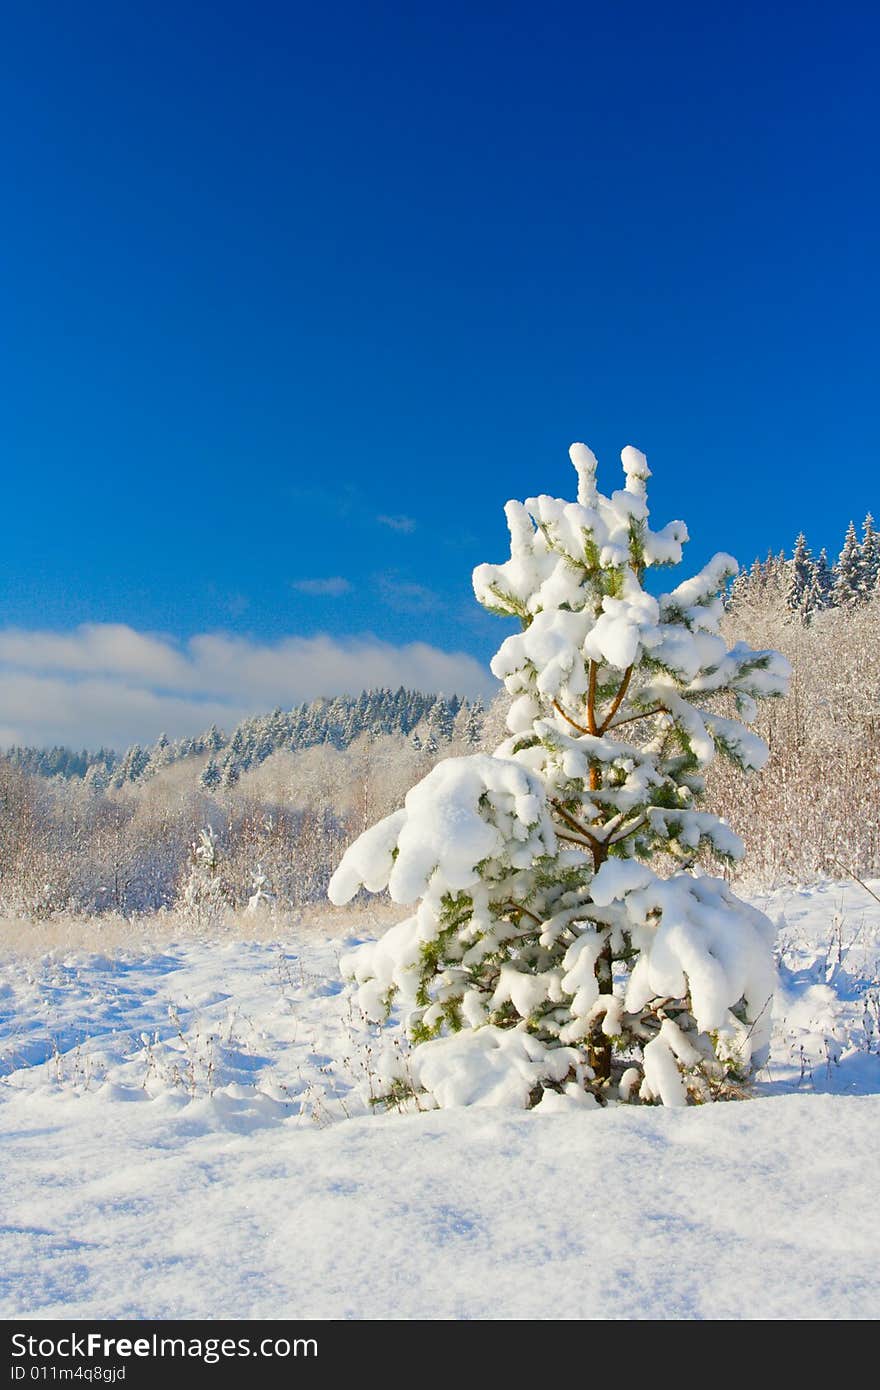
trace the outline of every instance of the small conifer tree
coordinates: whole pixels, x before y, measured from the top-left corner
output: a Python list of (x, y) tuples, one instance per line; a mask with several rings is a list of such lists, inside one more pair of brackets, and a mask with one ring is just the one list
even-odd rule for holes
[(275, 898), (269, 877), (264, 871), (261, 863), (257, 863), (251, 875), (251, 891), (245, 910), (249, 916), (264, 917), (270, 915), (274, 906)]
[(482, 699), (478, 697), (468, 709), (465, 723), (464, 738), (467, 743), (473, 746), (479, 744), (485, 715), (485, 711)]
[(199, 783), (205, 790), (212, 791), (216, 790), (222, 783), (222, 772), (213, 754), (209, 758), (199, 778)]
[(751, 577), (748, 570), (740, 568), (737, 574), (730, 585), (725, 600), (725, 607), (733, 612), (745, 600), (749, 599), (751, 588)]
[(861, 551), (854, 524), (850, 521), (842, 549), (834, 573), (834, 581), (833, 596), (835, 605), (850, 610), (858, 606), (864, 598)]
[(214, 921), (222, 912), (225, 900), (221, 875), (220, 851), (215, 831), (210, 824), (199, 832), (199, 840), (191, 845), (189, 872), (183, 887), (182, 899), (184, 910), (198, 925)]
[(811, 610), (811, 589), (814, 570), (814, 566), (805, 535), (801, 532), (796, 539), (795, 546), (789, 568), (789, 580), (785, 600), (786, 607), (804, 621), (808, 620)]
[[(698, 808), (706, 767), (720, 754), (747, 771), (762, 767), (768, 749), (747, 727), (759, 699), (784, 693), (790, 671), (778, 653), (727, 645), (719, 632), (723, 589), (738, 567), (728, 555), (718, 555), (699, 573), (657, 599), (642, 584), (648, 567), (677, 564), (688, 532), (680, 521), (653, 532), (648, 525), (646, 458), (635, 448), (623, 449), (624, 487), (607, 498), (597, 491), (595, 456), (581, 443), (569, 451), (578, 475), (577, 502), (545, 496), (507, 504), (511, 559), (474, 571), (475, 596), (492, 612), (517, 619), (522, 630), (504, 640), (491, 665), (513, 698), (508, 718), (509, 737), (493, 754), (444, 759), (407, 795), (404, 807), (364, 833), (345, 854), (329, 886), (333, 902), (346, 902), (362, 887), (417, 906), (416, 913), (343, 960), (367, 1016), (380, 1019), (399, 999), (413, 1043), (405, 1082), (438, 1104), (566, 1105), (624, 1100), (681, 1104), (737, 1093), (766, 1055), (774, 980), (771, 925), (762, 914), (737, 899), (724, 881), (698, 872), (695, 859), (706, 845), (720, 858), (739, 859), (743, 843), (721, 819)], [(391, 1077), (390, 1088), (397, 1097), (404, 1080)]]
[(863, 523), (863, 538), (860, 549), (861, 571), (861, 584), (865, 602), (872, 597), (880, 577), (880, 537), (874, 527), (873, 515), (869, 511)]
[(833, 573), (828, 561), (826, 548), (822, 548), (817, 559), (813, 564), (810, 584), (807, 595), (807, 607), (810, 614), (827, 610), (833, 605)]

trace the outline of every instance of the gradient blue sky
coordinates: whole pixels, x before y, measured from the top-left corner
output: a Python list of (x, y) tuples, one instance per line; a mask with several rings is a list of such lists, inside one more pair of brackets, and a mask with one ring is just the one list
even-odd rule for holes
[[(5, 7), (0, 46), (0, 114), (4, 187), (0, 431), (5, 478), (0, 627), (68, 633), (81, 624), (121, 624), (181, 641), (218, 631), (267, 650), (284, 637), (421, 642), (485, 662), (504, 632), (470, 597), (472, 565), (507, 553), (501, 506), (508, 496), (572, 489), (566, 446), (583, 438), (598, 452), (613, 487), (621, 444), (643, 447), (654, 469), (653, 519), (688, 521), (694, 566), (722, 547), (747, 562), (805, 529), (813, 545), (839, 549), (848, 519), (880, 507), (877, 484), (878, 132), (876, 5), (519, 4), (34, 4)], [(27, 733), (0, 690), (0, 739)]]

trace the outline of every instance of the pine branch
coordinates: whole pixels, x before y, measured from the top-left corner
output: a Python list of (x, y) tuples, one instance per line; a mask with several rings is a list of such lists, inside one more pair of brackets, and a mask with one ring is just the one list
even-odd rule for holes
[(566, 712), (556, 699), (553, 699), (552, 704), (559, 714), (574, 728), (583, 734), (589, 734), (591, 731), (580, 724), (571, 716)]
[(557, 838), (567, 842), (576, 844), (584, 848), (589, 848), (595, 853), (597, 846), (578, 836), (567, 834), (561, 831), (557, 831)]
[(617, 813), (596, 829), (597, 836), (603, 843), (608, 841), (609, 837), (624, 820), (627, 813), (622, 811)]
[(641, 817), (629, 825), (624, 827), (619, 833), (614, 835), (607, 841), (608, 845), (615, 845), (627, 838), (638, 830), (649, 824), (649, 819), (646, 817)]
[(602, 840), (598, 838), (588, 829), (579, 822), (576, 818), (566, 811), (561, 802), (551, 797), (551, 805), (556, 809), (557, 813), (569, 827), (585, 837), (592, 847), (599, 848), (603, 844)]
[(669, 713), (664, 706), (658, 705), (651, 709), (630, 715), (624, 718), (619, 720), (614, 725), (607, 725), (603, 727), (603, 732), (619, 728), (629, 723), (648, 718), (659, 713)]
[(600, 735), (605, 733), (618, 710), (627, 692), (633, 673), (633, 667), (631, 664), (625, 671), (621, 684), (612, 704), (609, 712), (598, 731)]
[(503, 905), (508, 909), (512, 909), (531, 918), (538, 926), (543, 925), (541, 918), (521, 904), (518, 903), (511, 899)]
[(589, 669), (587, 718), (588, 726), (588, 732), (593, 735), (598, 734), (595, 715), (595, 702), (598, 673), (598, 663), (591, 659)]

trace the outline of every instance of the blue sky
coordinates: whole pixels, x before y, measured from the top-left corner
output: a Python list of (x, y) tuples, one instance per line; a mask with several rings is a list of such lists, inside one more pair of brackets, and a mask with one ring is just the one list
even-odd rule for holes
[[(294, 648), (315, 679), (352, 681), (370, 634), (388, 659), (370, 677), (429, 678), (432, 667), (407, 664), (411, 643), (462, 654), (461, 683), (475, 687), (504, 626), (479, 612), (469, 592), (473, 564), (505, 558), (505, 498), (572, 489), (566, 446), (583, 438), (598, 452), (611, 487), (623, 443), (644, 448), (654, 469), (653, 519), (685, 518), (694, 566), (722, 547), (747, 562), (805, 529), (813, 545), (838, 550), (848, 518), (879, 507), (877, 476), (877, 7), (778, 6), (429, 4), (97, 4), (8, 6), (0, 46), (0, 112), (4, 185), (0, 429), (5, 479), (0, 628), (71, 637), (83, 624), (157, 635), (179, 652), (198, 634), (222, 635), (230, 651), (264, 654), (325, 635), (342, 664), (321, 667), (315, 646)], [(95, 737), (97, 720), (64, 719), (63, 691), (30, 723), (40, 680), (105, 680), (110, 667), (52, 665), (38, 643), (17, 668), (32, 684), (0, 689), (0, 738)], [(229, 710), (276, 702), (259, 682)], [(152, 705), (130, 720), (132, 735), (151, 736)], [(283, 703), (298, 694), (292, 674), (276, 690)], [(202, 713), (174, 706), (178, 727)]]

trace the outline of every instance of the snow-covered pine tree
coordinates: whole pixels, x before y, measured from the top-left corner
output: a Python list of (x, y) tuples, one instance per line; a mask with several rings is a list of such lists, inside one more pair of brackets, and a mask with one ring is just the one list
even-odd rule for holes
[(863, 537), (860, 549), (862, 590), (865, 601), (873, 596), (880, 578), (880, 537), (876, 531), (872, 514), (870, 512), (866, 515), (863, 525)]
[(145, 770), (145, 775), (151, 776), (171, 763), (173, 759), (173, 749), (167, 733), (163, 731), (150, 751), (148, 764)]
[(481, 737), (483, 724), (485, 719), (485, 709), (482, 698), (478, 697), (467, 709), (464, 736), (465, 741), (472, 746), (478, 745)]
[(438, 744), (451, 742), (454, 731), (454, 716), (449, 704), (442, 696), (438, 696), (428, 713), (427, 724), (428, 728)]
[(200, 740), (204, 749), (210, 752), (215, 753), (223, 747), (225, 742), (225, 738), (218, 728), (216, 724), (212, 724), (208, 730), (202, 735)]
[(810, 612), (810, 597), (814, 566), (805, 535), (802, 531), (796, 538), (795, 546), (788, 571), (788, 586), (785, 597), (785, 606), (804, 621), (808, 620)]
[(854, 524), (851, 519), (846, 534), (844, 544), (834, 571), (833, 601), (835, 605), (850, 610), (856, 607), (863, 599), (861, 551)]
[(127, 751), (123, 758), (114, 771), (112, 784), (117, 790), (129, 782), (136, 782), (144, 773), (149, 763), (149, 753), (139, 745), (133, 745)]
[(206, 791), (215, 791), (221, 784), (223, 779), (223, 775), (215, 757), (211, 755), (200, 776), (199, 783)]
[(731, 610), (735, 610), (737, 606), (748, 599), (751, 588), (751, 576), (747, 570), (740, 568), (729, 587), (725, 601), (725, 606)]
[(96, 795), (105, 791), (109, 784), (109, 778), (107, 770), (103, 764), (96, 762), (89, 765), (84, 776), (84, 782)]
[(807, 603), (810, 614), (828, 609), (833, 605), (833, 573), (828, 561), (827, 552), (824, 546), (813, 564), (810, 585), (807, 596)]
[[(606, 498), (597, 491), (595, 455), (581, 443), (570, 450), (579, 480), (577, 502), (544, 496), (506, 505), (512, 558), (474, 571), (475, 595), (488, 610), (519, 619), (522, 631), (505, 639), (491, 665), (514, 698), (507, 720), (511, 736), (493, 754), (444, 759), (407, 795), (404, 807), (368, 830), (348, 849), (330, 883), (330, 898), (341, 905), (363, 887), (418, 906), (416, 913), (343, 960), (343, 969), (357, 980), (359, 1003), (368, 1016), (380, 1019), (399, 995), (415, 1047), (408, 1061), (408, 1082), (440, 1104), (562, 1105), (637, 1099), (676, 1105), (734, 1094), (766, 1054), (774, 980), (771, 923), (735, 897), (724, 881), (694, 871), (701, 846), (735, 860), (744, 848), (725, 822), (697, 808), (706, 768), (719, 753), (746, 770), (762, 767), (768, 749), (733, 713), (751, 721), (759, 698), (785, 692), (790, 668), (777, 653), (727, 645), (719, 633), (722, 588), (738, 567), (724, 554), (658, 600), (642, 586), (648, 567), (678, 563), (688, 531), (680, 521), (654, 532), (648, 526), (646, 457), (633, 447), (622, 450), (625, 487)], [(663, 877), (647, 862), (681, 866)]]

